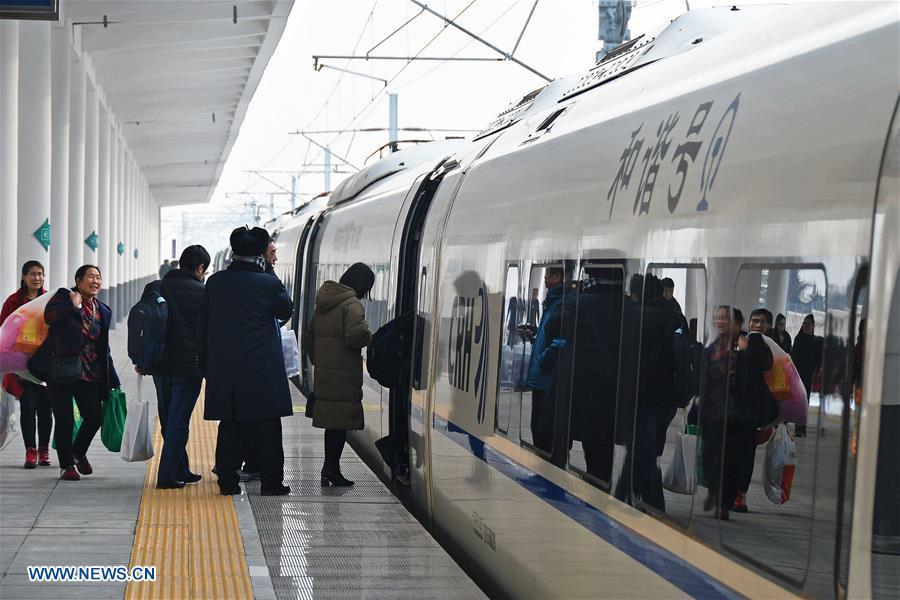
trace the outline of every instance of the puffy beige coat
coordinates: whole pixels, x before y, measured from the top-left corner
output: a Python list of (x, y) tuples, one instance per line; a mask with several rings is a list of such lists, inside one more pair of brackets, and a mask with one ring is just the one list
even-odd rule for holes
[(314, 367), (313, 373), (315, 400), (313, 411), (313, 427), (342, 430), (361, 430), (364, 426), (362, 400), (363, 368), (361, 350), (371, 341), (371, 334), (365, 318), (364, 309), (352, 288), (333, 281), (326, 281), (320, 288), (316, 296), (316, 308), (312, 321), (309, 349)]

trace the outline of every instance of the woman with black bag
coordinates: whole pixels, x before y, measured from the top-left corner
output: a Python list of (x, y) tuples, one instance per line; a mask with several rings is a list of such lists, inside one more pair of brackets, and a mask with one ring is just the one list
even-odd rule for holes
[[(97, 298), (103, 280), (98, 267), (84, 264), (75, 274), (75, 287), (71, 291), (60, 287), (45, 309), (45, 319), (49, 327), (48, 339), (29, 364), (29, 368), (47, 380), (56, 425), (55, 439), (62, 480), (75, 480), (94, 472), (85, 455), (102, 422), (102, 402), (108, 398), (111, 389), (119, 387), (119, 381), (109, 349), (109, 329), (111, 321), (111, 308)], [(72, 404), (73, 397), (81, 415), (82, 424), (73, 443), (74, 414)]]

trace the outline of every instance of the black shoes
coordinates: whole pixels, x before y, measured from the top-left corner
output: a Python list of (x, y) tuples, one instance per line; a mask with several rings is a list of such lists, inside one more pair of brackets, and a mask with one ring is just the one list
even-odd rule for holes
[(290, 492), (290, 487), (282, 484), (278, 485), (279, 486), (268, 488), (270, 487), (262, 487), (260, 491), (260, 496), (275, 496), (288, 495)]
[(165, 482), (159, 482), (155, 485), (157, 489), (181, 489), (186, 486), (186, 482), (175, 480)]
[(321, 485), (326, 487), (330, 486), (337, 487), (349, 487), (355, 485), (354, 481), (346, 479), (339, 471), (329, 472), (323, 469), (321, 473)]
[(192, 484), (197, 483), (202, 480), (202, 475), (194, 473), (188, 471), (186, 475), (179, 479), (188, 484)]
[(227, 488), (220, 485), (220, 489), (219, 494), (225, 496), (236, 495), (240, 495), (242, 492), (240, 487), (236, 486), (232, 488)]

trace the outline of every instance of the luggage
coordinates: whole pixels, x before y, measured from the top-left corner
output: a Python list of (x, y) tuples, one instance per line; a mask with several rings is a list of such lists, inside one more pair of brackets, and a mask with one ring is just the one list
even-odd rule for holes
[(773, 368), (764, 374), (765, 382), (776, 402), (781, 420), (799, 425), (807, 424), (808, 407), (806, 389), (791, 358), (777, 343), (768, 336), (756, 333), (763, 338), (773, 355)]
[(681, 408), (683, 426), (676, 436), (674, 453), (671, 461), (667, 467), (663, 477), (663, 488), (674, 493), (691, 495), (695, 492), (697, 484), (697, 453), (698, 439), (696, 433), (689, 433), (685, 415), (686, 408)]
[(288, 378), (297, 376), (301, 373), (299, 348), (296, 336), (292, 330), (285, 328), (280, 329), (281, 343), (282, 350), (286, 373)]
[(112, 389), (109, 398), (103, 405), (103, 412), (101, 428), (101, 438), (102, 442), (107, 449), (112, 452), (120, 452), (126, 417), (127, 410), (125, 393), (119, 389)]
[(150, 409), (149, 402), (143, 398), (142, 389), (143, 376), (138, 378), (137, 401), (127, 401), (127, 412), (121, 445), (120, 456), (125, 462), (137, 462), (149, 460), (154, 454), (153, 443), (149, 417)]
[(0, 373), (12, 373), (33, 380), (27, 368), (28, 360), (46, 340), (49, 334), (49, 329), (44, 318), (44, 312), (48, 303), (55, 294), (46, 293), (23, 305), (10, 314), (0, 327)]
[(373, 336), (367, 348), (366, 365), (369, 374), (384, 387), (390, 388), (399, 385), (403, 368), (409, 358), (407, 349), (411, 347), (411, 339), (414, 321), (412, 312), (390, 321), (378, 329)]
[(774, 435), (768, 442), (766, 447), (763, 477), (764, 491), (771, 502), (777, 506), (788, 501), (790, 497), (796, 464), (796, 447), (792, 437), (786, 425), (782, 423), (777, 428)]
[(168, 313), (168, 305), (159, 290), (159, 281), (147, 284), (140, 300), (131, 309), (128, 316), (128, 355), (136, 367), (144, 374), (151, 375), (157, 373), (164, 363), (165, 347)]

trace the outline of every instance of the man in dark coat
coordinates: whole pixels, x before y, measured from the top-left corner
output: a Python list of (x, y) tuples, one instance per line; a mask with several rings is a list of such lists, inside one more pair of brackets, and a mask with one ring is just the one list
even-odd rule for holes
[(280, 418), (292, 415), (293, 411), (276, 319), (286, 320), (293, 314), (293, 303), (280, 280), (265, 273), (263, 256), (269, 243), (268, 233), (264, 229), (241, 227), (232, 232), (230, 241), (234, 256), (231, 266), (209, 278), (202, 298), (200, 322), (200, 363), (207, 380), (204, 419), (220, 420), (216, 452), (216, 467), (221, 493), (227, 495), (240, 493), (237, 471), (241, 465), (241, 434), (256, 436), (260, 457), (261, 494), (266, 495), (285, 495), (291, 490), (282, 484), (284, 459)]
[[(791, 358), (806, 389), (808, 402), (812, 391), (812, 387), (815, 371), (821, 367), (823, 348), (823, 337), (814, 335), (815, 323), (814, 316), (810, 313), (804, 318), (801, 330), (795, 337), (791, 353)], [(806, 437), (806, 425), (797, 425), (795, 431), (797, 437)]]
[(179, 261), (179, 268), (169, 270), (160, 283), (159, 290), (168, 305), (168, 314), (165, 344), (165, 362), (159, 373), (154, 375), (161, 429), (164, 440), (157, 477), (157, 487), (162, 489), (183, 488), (186, 483), (195, 483), (201, 480), (201, 475), (190, 472), (186, 445), (188, 440), (190, 419), (200, 392), (203, 376), (200, 369), (197, 334), (202, 294), (204, 289), (203, 280), (211, 260), (209, 254), (202, 246), (194, 245), (184, 248)]

